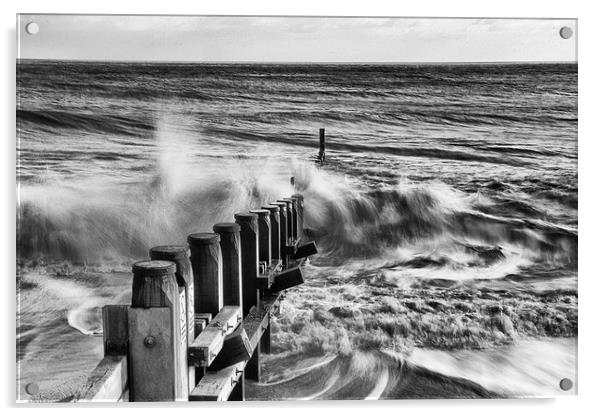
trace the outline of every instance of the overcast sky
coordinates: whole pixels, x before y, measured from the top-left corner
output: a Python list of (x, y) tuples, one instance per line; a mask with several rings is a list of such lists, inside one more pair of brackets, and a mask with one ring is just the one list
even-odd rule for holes
[[(343, 62), (474, 62), (497, 61), (576, 61), (576, 35), (565, 41), (558, 33), (563, 26), (569, 26), (576, 32), (576, 20), (379, 18), (269, 17), (147, 16), (21, 15), (19, 20), (20, 58), (29, 59), (174, 61)], [(30, 22), (39, 23), (39, 34), (28, 35), (24, 27)]]

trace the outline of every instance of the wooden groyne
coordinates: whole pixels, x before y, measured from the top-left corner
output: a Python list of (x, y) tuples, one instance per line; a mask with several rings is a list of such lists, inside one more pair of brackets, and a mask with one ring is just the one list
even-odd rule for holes
[(296, 194), (247, 212), (235, 213), (233, 222), (214, 224), (212, 232), (194, 233), (187, 237), (188, 246), (168, 245), (150, 248), (149, 258), (132, 264), (132, 305), (106, 305), (102, 309), (104, 357), (91, 374), (79, 401), (202, 401), (245, 400), (245, 379), (261, 380), (260, 356), (271, 352), (270, 317), (278, 308), (285, 290), (304, 282), (300, 266), (304, 259), (318, 252), (315, 243), (304, 238), (304, 200), (302, 195)]

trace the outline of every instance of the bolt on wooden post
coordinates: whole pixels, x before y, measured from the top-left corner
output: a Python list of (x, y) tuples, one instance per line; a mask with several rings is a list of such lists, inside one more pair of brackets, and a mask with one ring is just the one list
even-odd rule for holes
[(188, 378), (188, 364), (177, 351), (187, 346), (186, 327), (180, 324), (186, 321), (186, 311), (180, 303), (179, 289), (176, 278), (176, 264), (170, 261), (146, 260), (133, 264), (132, 306), (129, 311), (128, 322), (129, 329), (130, 399), (134, 401), (188, 401), (188, 385), (182, 381)]
[[(193, 343), (195, 337), (194, 322), (194, 283), (191, 264), (189, 259), (188, 248), (180, 245), (166, 245), (164, 246), (157, 246), (150, 249), (149, 254), (151, 260), (162, 260), (175, 262), (176, 268), (175, 276), (179, 287), (180, 305), (185, 305), (186, 315), (186, 321), (185, 325), (187, 329), (186, 334), (187, 341), (186, 348), (181, 348), (180, 354), (184, 354), (184, 359), (187, 360), (187, 346)], [(194, 366), (189, 366), (188, 377), (188, 391), (191, 392), (195, 385), (195, 375), (196, 371)]]
[(248, 314), (252, 306), (255, 306), (257, 299), (257, 277), (259, 273), (258, 221), (258, 215), (251, 213), (239, 213), (235, 214), (235, 222), (241, 226), (241, 251), (243, 302), (243, 317)]
[(271, 250), (271, 260), (281, 260), (280, 239), (280, 207), (276, 205), (269, 204), (261, 207), (264, 209), (269, 210), (270, 214)]

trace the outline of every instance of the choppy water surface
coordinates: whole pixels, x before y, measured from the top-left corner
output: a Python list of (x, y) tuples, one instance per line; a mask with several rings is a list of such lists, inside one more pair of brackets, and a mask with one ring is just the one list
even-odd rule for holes
[[(72, 398), (101, 356), (99, 305), (128, 302), (131, 261), (146, 256), (149, 246), (183, 242), (189, 233), (209, 230), (214, 222), (232, 220), (232, 214), (292, 193), (288, 177), (295, 176), (298, 189), (306, 196), (306, 221), (321, 250), (306, 267), (306, 284), (290, 292), (273, 327), (274, 354), (265, 359), (263, 382), (249, 386), (249, 399), (307, 399), (528, 396), (559, 394), (558, 377), (576, 378), (577, 296), (577, 66), (568, 64), (419, 66), (331, 65), (232, 65), (23, 62), (18, 65), (18, 268), (19, 298), (17, 346), (21, 399), (30, 398), (22, 390), (32, 380), (41, 386), (39, 398), (55, 400)], [(317, 130), (326, 127), (327, 161), (320, 169), (312, 160), (317, 152)]]

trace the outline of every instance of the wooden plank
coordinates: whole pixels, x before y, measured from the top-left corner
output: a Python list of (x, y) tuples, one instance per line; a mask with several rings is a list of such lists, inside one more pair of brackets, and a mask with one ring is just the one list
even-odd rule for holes
[(104, 356), (118, 356), (127, 355), (128, 349), (128, 313), (129, 305), (105, 305), (102, 309), (103, 335)]
[(273, 292), (280, 291), (299, 285), (305, 282), (301, 270), (298, 266), (296, 266), (277, 273), (274, 277), (274, 281), (269, 290)]
[(196, 366), (200, 366), (209, 367), (222, 348), (226, 335), (231, 334), (242, 320), (242, 311), (240, 306), (224, 306), (216, 316), (210, 323), (195, 339), (188, 349), (188, 362)]
[(87, 381), (86, 386), (80, 395), (78, 401), (85, 402), (116, 402), (121, 400), (128, 392), (128, 379), (127, 360), (126, 356), (109, 355), (104, 358), (92, 372)]
[(215, 372), (208, 372), (200, 381), (191, 393), (189, 399), (192, 401), (226, 401), (237, 383), (240, 379), (246, 363), (243, 361)]
[(232, 333), (225, 337), (223, 347), (207, 371), (217, 371), (241, 361), (245, 361), (249, 360), (253, 352), (246, 332), (241, 325)]
[(130, 308), (129, 316), (130, 360), (130, 393), (132, 401), (172, 401), (178, 398), (176, 374), (177, 356), (177, 349), (175, 333), (179, 333), (179, 327), (170, 308)]
[(272, 294), (268, 294), (262, 298), (259, 308), (253, 308), (244, 320), (243, 319), (242, 325), (246, 332), (252, 349), (255, 350), (263, 333), (267, 327), (270, 318), (269, 313), (271, 312), (275, 312), (282, 298), (282, 293), (274, 293)]
[(302, 244), (304, 245), (299, 245), (295, 250), (292, 256), (292, 259), (298, 259), (311, 256), (318, 253), (317, 247), (314, 241), (309, 241), (309, 242)]

